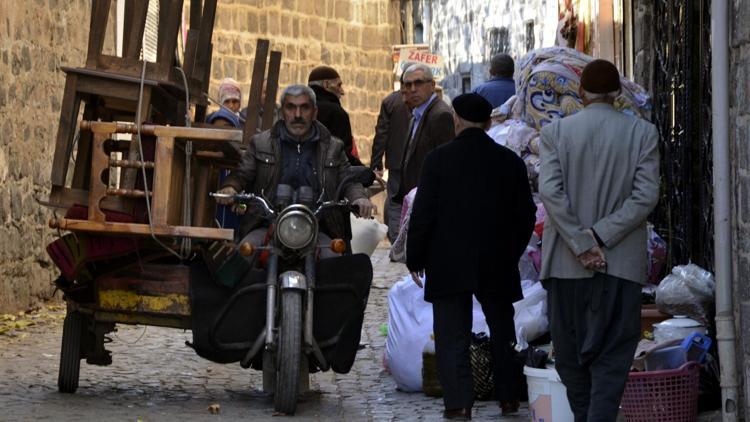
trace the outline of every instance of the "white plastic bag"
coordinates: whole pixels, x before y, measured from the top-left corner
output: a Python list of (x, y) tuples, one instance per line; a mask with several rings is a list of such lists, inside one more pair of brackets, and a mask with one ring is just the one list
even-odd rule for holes
[(353, 253), (364, 253), (371, 256), (379, 243), (384, 239), (387, 233), (387, 226), (378, 222), (377, 220), (371, 219), (358, 218), (352, 214), (350, 214), (351, 229), (352, 231), (351, 248)]
[(666, 276), (659, 284), (656, 290), (656, 304), (659, 311), (672, 315), (684, 315), (694, 319), (705, 325), (709, 323), (708, 318), (709, 312), (714, 302), (715, 283), (713, 274), (694, 264), (675, 266), (670, 275)]
[[(414, 391), (422, 391), (422, 353), (433, 332), (433, 322), (432, 305), (424, 300), (424, 290), (415, 285), (410, 275), (406, 275), (391, 287), (388, 296), (389, 313), (388, 328), (384, 359), (385, 364), (400, 390), (409, 392)], [(476, 333), (482, 332), (489, 333), (481, 307), (474, 297), (473, 302), (473, 320), (472, 331)]]
[(516, 333), (517, 349), (522, 350), (528, 347), (528, 342), (537, 339), (548, 331), (547, 302), (547, 292), (543, 288), (540, 282), (536, 282), (531, 280), (522, 280), (522, 286), (524, 298), (514, 303), (515, 312), (514, 319)]

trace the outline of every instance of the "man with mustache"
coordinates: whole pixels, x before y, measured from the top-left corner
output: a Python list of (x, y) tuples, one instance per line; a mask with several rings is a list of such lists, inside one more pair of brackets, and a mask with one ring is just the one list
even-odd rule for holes
[[(241, 191), (262, 195), (273, 203), (278, 184), (288, 184), (294, 189), (304, 186), (312, 187), (315, 200), (320, 198), (324, 201), (339, 199), (333, 197), (340, 182), (350, 166), (342, 140), (335, 137), (316, 119), (318, 111), (315, 94), (310, 87), (303, 85), (290, 85), (281, 93), (281, 119), (270, 129), (253, 136), (239, 166), (225, 180), (220, 193), (233, 195)], [(262, 211), (252, 204), (247, 210), (237, 209), (244, 214), (240, 227), (240, 235), (255, 245), (261, 245), (267, 232)], [(366, 196), (362, 185), (354, 182), (345, 189), (344, 194), (347, 199), (359, 207), (360, 215), (366, 218), (371, 216), (375, 208)], [(319, 238), (320, 244), (330, 244), (330, 239), (322, 232)], [(233, 199), (216, 199), (220, 204), (232, 204)]]

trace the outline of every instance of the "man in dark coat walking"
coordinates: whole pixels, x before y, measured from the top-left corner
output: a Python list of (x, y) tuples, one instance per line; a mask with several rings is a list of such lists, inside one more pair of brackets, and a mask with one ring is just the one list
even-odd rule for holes
[(423, 270), (426, 276), (425, 299), (433, 304), (435, 344), (439, 379), (444, 392), (445, 418), (470, 419), (473, 402), (473, 386), (469, 352), (472, 322), (472, 293), (480, 301), (489, 327), (496, 393), (504, 414), (517, 411), (518, 397), (510, 361), (515, 335), (513, 302), (522, 299), (518, 262), (526, 247), (534, 226), (536, 208), (532, 199), (524, 163), (514, 152), (495, 143), (485, 132), (490, 122), (491, 105), (479, 95), (471, 93), (458, 96), (453, 102), (454, 110), (453, 118), (458, 135), (453, 141), (432, 151), (425, 159), (411, 216), (407, 240), (407, 265), (416, 283), (421, 286), (419, 275)]
[(318, 113), (317, 120), (323, 124), (333, 136), (339, 138), (344, 142), (345, 152), (351, 165), (362, 166), (363, 164), (353, 152), (353, 138), (350, 119), (348, 114), (341, 105), (340, 99), (345, 93), (342, 80), (338, 73), (334, 68), (327, 66), (318, 66), (312, 70), (308, 78), (308, 84), (313, 90), (317, 98), (318, 106)]
[(384, 222), (388, 227), (388, 239), (393, 243), (398, 235), (400, 227), (401, 203), (396, 203), (391, 199), (398, 193), (401, 173), (401, 164), (404, 147), (411, 118), (411, 113), (403, 99), (403, 93), (399, 90), (391, 93), (383, 99), (375, 130), (375, 135), (373, 140), (370, 167), (379, 177), (383, 177), (384, 168), (388, 170), (387, 193), (384, 209)]

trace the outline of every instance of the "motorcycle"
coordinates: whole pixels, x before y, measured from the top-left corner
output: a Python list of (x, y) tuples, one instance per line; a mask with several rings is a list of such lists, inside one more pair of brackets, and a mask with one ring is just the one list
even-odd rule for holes
[[(313, 200), (310, 189), (303, 187), (295, 191), (282, 186), (272, 203), (260, 196), (242, 193), (233, 196), (238, 205), (260, 207), (269, 226), (264, 241), (257, 245), (227, 241), (195, 241), (189, 258), (176, 260), (172, 254), (161, 253), (149, 239), (135, 241), (129, 238), (69, 233), (49, 246), (54, 251), (86, 248), (107, 251), (113, 258), (88, 264), (83, 274), (70, 283), (60, 276), (58, 286), (63, 290), (68, 307), (63, 329), (58, 385), (60, 392), (73, 393), (78, 388), (80, 361), (103, 366), (112, 364), (112, 355), (104, 346), (111, 341), (106, 335), (116, 330), (116, 324), (138, 324), (192, 330), (193, 341), (188, 343), (201, 357), (220, 363), (240, 362), (241, 367), (262, 370), (263, 390), (274, 396), (274, 408), (278, 413), (295, 414), (299, 394), (309, 388), (309, 373), (320, 371), (349, 372), (356, 356), (372, 277), (372, 265), (368, 255), (351, 253), (351, 230), (349, 214), (358, 210), (341, 195), (349, 183), (371, 184), (372, 171), (365, 168), (351, 168), (330, 201)], [(85, 213), (85, 209), (74, 207), (66, 216)], [(326, 231), (332, 240), (326, 244), (320, 243)]]
[[(353, 167), (340, 185), (332, 201), (314, 201), (311, 188), (304, 186), (294, 190), (289, 185), (279, 185), (273, 205), (260, 195), (241, 193), (230, 196), (240, 208), (255, 206), (262, 211), (269, 226), (265, 238), (269, 240), (260, 246), (245, 242), (222, 259), (216, 259), (221, 253), (208, 254), (206, 261), (214, 279), (245, 279), (245, 285), (238, 286), (218, 313), (207, 334), (208, 342), (215, 351), (233, 352), (240, 351), (240, 366), (262, 368), (264, 390), (274, 395), (274, 407), (277, 412), (291, 414), (295, 413), (299, 393), (308, 389), (310, 370), (349, 372), (358, 347), (360, 331), (372, 276), (372, 267), (368, 256), (363, 254), (352, 255), (349, 243), (351, 236), (349, 213), (358, 211), (346, 200), (340, 199), (343, 190), (348, 183), (371, 184), (371, 170)], [(265, 323), (243, 341), (238, 341), (225, 323), (246, 304), (258, 309), (257, 294), (265, 292)], [(330, 243), (320, 241), (323, 227), (332, 236)], [(212, 193), (213, 198), (229, 197), (220, 193)], [(238, 261), (237, 253), (246, 257)], [(317, 258), (318, 254), (334, 256)]]

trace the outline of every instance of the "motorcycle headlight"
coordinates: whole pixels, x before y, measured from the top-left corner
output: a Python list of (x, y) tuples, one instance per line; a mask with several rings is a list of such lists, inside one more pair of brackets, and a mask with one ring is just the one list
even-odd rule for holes
[(276, 230), (279, 241), (285, 246), (292, 249), (301, 249), (307, 247), (314, 240), (316, 228), (313, 217), (307, 212), (300, 210), (293, 210), (283, 214), (279, 219)]

